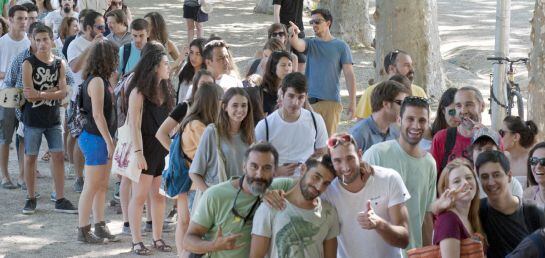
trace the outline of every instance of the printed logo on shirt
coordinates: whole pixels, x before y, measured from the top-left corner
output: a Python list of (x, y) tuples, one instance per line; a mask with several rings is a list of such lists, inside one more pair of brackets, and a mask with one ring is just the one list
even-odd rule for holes
[[(37, 67), (33, 75), (33, 82), (35, 86), (39, 84), (39, 91), (49, 91), (56, 88), (56, 83), (58, 80), (59, 73), (59, 69), (48, 69), (45, 67)], [(32, 109), (43, 105), (51, 106), (55, 106), (59, 104), (59, 100), (40, 100), (32, 103)], [(52, 70), (55, 73), (51, 73)]]

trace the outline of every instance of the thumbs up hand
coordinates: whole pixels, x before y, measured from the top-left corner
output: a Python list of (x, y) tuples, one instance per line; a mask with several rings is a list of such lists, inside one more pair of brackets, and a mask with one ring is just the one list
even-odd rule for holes
[(372, 207), (370, 199), (369, 201), (368, 199), (366, 207), (366, 211), (359, 212), (357, 218), (358, 222), (363, 229), (372, 230), (376, 229), (380, 224), (384, 222), (382, 218), (375, 213)]

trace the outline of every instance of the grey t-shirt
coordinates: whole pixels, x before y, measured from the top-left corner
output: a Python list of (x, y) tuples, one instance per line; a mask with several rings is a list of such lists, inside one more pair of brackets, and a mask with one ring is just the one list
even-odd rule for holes
[[(201, 138), (200, 142), (189, 170), (189, 173), (194, 173), (202, 175), (206, 184), (209, 186), (215, 185), (219, 183), (218, 168), (218, 158), (216, 138), (213, 124), (209, 124), (206, 128)], [(220, 146), (225, 158), (225, 167), (227, 178), (231, 178), (233, 176), (241, 176), (243, 173), (242, 166), (245, 153), (249, 146), (249, 145), (242, 141), (240, 133), (232, 136), (231, 139), (220, 138)]]

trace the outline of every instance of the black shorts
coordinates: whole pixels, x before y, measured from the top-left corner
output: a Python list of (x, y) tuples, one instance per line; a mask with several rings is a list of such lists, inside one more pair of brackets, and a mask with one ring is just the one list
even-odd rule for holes
[(208, 21), (208, 14), (201, 11), (200, 6), (190, 6), (184, 5), (183, 8), (183, 18), (187, 19), (191, 19), (199, 23)]

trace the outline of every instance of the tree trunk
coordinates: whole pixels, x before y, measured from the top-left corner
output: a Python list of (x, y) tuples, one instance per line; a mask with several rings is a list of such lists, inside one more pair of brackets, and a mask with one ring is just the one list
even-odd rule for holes
[(256, 13), (273, 14), (273, 0), (257, 0), (256, 3), (256, 7), (255, 5), (254, 12)]
[(351, 46), (356, 47), (364, 47), (368, 48), (372, 46), (372, 42), (374, 37), (374, 27), (371, 25), (369, 15), (369, 0), (320, 0), (319, 4), (319, 8), (329, 9), (333, 17), (333, 23), (331, 28), (331, 32), (333, 36), (340, 38), (346, 42)]
[(394, 49), (399, 49), (408, 52), (412, 57), (415, 74), (415, 78), (413, 83), (422, 87), (426, 90), (429, 96), (438, 100), (441, 96), (444, 85), (444, 81), (441, 62), (440, 43), (437, 21), (437, 5), (436, 0), (376, 0), (376, 11), (374, 15), (376, 25), (375, 64), (376, 78), (385, 79), (387, 75), (383, 72), (383, 61), (386, 54)]
[(528, 67), (529, 75), (529, 81), (528, 90), (529, 94), (528, 103), (528, 117), (536, 123), (540, 133), (540, 139), (544, 140), (543, 135), (545, 128), (545, 102), (543, 101), (545, 98), (545, 75), (544, 71), (545, 65), (545, 4), (545, 0), (536, 0), (534, 12), (532, 20), (530, 22), (532, 27), (531, 32), (532, 49), (530, 53), (530, 63)]

